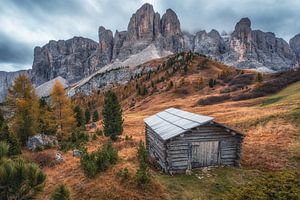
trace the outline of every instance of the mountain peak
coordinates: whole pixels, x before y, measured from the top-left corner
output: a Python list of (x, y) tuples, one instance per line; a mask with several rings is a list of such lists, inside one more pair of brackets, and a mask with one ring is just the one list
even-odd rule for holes
[(235, 31), (247, 30), (251, 30), (251, 21), (248, 17), (244, 17), (246, 18), (243, 18), (237, 23), (235, 27)]
[(178, 18), (176, 13), (171, 9), (167, 9), (165, 14), (162, 16), (161, 23), (161, 29), (162, 35), (166, 37), (179, 34), (180, 32), (181, 34), (180, 22)]
[(141, 10), (145, 10), (150, 9), (148, 10), (153, 10), (153, 5), (152, 5), (149, 3), (144, 3), (138, 10), (138, 11)]

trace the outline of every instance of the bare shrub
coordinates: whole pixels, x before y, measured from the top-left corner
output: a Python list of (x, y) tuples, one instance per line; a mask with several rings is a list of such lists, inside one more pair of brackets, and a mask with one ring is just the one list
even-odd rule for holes
[(47, 152), (38, 152), (33, 155), (32, 161), (39, 165), (39, 166), (43, 168), (44, 167), (53, 167), (56, 163), (55, 159), (55, 155), (51, 153)]
[(230, 94), (223, 94), (225, 95), (212, 96), (206, 97), (208, 98), (201, 99), (196, 103), (199, 105), (210, 105), (223, 102), (230, 99), (231, 98)]

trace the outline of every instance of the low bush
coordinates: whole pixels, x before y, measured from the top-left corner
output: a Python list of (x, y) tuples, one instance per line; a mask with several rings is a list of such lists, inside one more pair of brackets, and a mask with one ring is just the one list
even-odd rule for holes
[(121, 180), (121, 182), (124, 182), (128, 180), (130, 176), (130, 174), (128, 168), (123, 168), (125, 169), (121, 169), (117, 174), (117, 178), (118, 176)]
[(33, 198), (37, 192), (42, 190), (44, 186), (44, 182), (47, 176), (42, 173), (38, 166), (32, 163), (25, 162), (24, 160), (18, 158), (14, 160), (5, 158), (2, 158), (0, 165), (0, 199), (6, 200), (11, 199), (33, 199)]
[(230, 99), (231, 97), (231, 95), (229, 94), (223, 94), (225, 95), (212, 96), (206, 97), (208, 98), (201, 99), (197, 102), (199, 106), (200, 105), (212, 105), (214, 104), (223, 102)]
[(44, 167), (51, 167), (55, 165), (55, 159), (54, 155), (51, 154), (46, 152), (38, 152), (40, 153), (35, 153), (33, 156), (32, 161), (38, 165), (43, 168)]
[(96, 164), (97, 160), (95, 154), (86, 154), (88, 153), (84, 154), (81, 158), (80, 162), (81, 166), (84, 171), (85, 175), (90, 178), (92, 178), (96, 175), (97, 171), (97, 166)]
[(271, 79), (258, 84), (255, 88), (246, 93), (240, 94), (232, 98), (232, 100), (236, 101), (250, 99), (254, 98), (261, 97), (278, 92), (289, 85), (295, 82), (300, 81), (300, 71), (299, 69), (297, 70), (293, 70), (285, 72), (274, 74), (270, 77)]
[(80, 162), (83, 169), (87, 177), (92, 178), (99, 172), (106, 171), (108, 168), (116, 163), (118, 159), (118, 153), (116, 149), (114, 149), (111, 142), (107, 142), (109, 143), (103, 145), (103, 146), (100, 150), (100, 148), (96, 151), (90, 154), (86, 152), (83, 155)]
[(240, 74), (234, 77), (226, 77), (228, 78), (224, 79), (224, 82), (228, 82), (229, 84), (229, 86), (240, 85), (244, 85), (244, 86), (252, 84), (255, 78), (255, 75), (253, 74)]
[(70, 198), (70, 192), (68, 188), (63, 184), (62, 184), (58, 186), (54, 191), (51, 196), (51, 200), (69, 200)]
[(285, 199), (294, 200), (300, 200), (300, 172), (290, 172), (284, 171), (286, 172), (274, 172), (270, 173), (266, 176), (261, 177), (247, 184), (232, 189), (228, 192), (227, 197), (228, 200), (231, 199), (242, 200), (249, 199), (266, 200), (264, 199), (281, 200)]
[(176, 88), (174, 92), (175, 93), (179, 95), (185, 95), (189, 94), (189, 93), (188, 89), (184, 87), (185, 88)]
[(139, 162), (139, 167), (136, 173), (136, 178), (137, 184), (139, 188), (144, 188), (151, 180), (149, 172), (149, 170), (147, 162), (147, 151), (143, 142), (140, 142), (138, 150), (137, 155)]
[(126, 135), (125, 137), (125, 141), (128, 141), (133, 139), (132, 136), (130, 136)]
[(103, 131), (97, 128), (95, 134), (98, 136), (103, 136)]
[(73, 132), (68, 140), (62, 141), (60, 143), (60, 150), (64, 152), (65, 152), (73, 148), (77, 148), (78, 149), (80, 148), (89, 141), (89, 136), (85, 131), (79, 130), (75, 130), (77, 131)]
[(96, 140), (97, 139), (97, 135), (95, 134), (92, 135), (92, 140)]

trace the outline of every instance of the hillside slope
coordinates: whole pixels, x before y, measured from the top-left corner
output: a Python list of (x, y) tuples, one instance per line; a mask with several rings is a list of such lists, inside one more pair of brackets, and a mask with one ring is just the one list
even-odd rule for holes
[[(238, 96), (246, 92), (255, 91), (259, 88), (264, 88), (274, 81), (286, 76), (288, 74), (264, 75), (262, 81), (257, 81), (257, 72), (236, 70), (202, 56), (188, 53), (183, 53), (166, 58), (152, 61), (139, 66), (146, 71), (140, 73), (125, 85), (115, 85), (113, 88), (118, 94), (123, 106), (124, 132), (121, 138), (114, 145), (119, 151), (120, 158), (117, 165), (91, 179), (85, 177), (80, 165), (80, 159), (73, 157), (71, 152), (63, 153), (65, 163), (52, 167), (47, 167), (43, 169), (47, 176), (45, 191), (41, 193), (38, 199), (49, 199), (51, 193), (58, 184), (63, 182), (70, 188), (73, 199), (225, 199), (230, 192), (232, 188), (242, 187), (257, 180), (258, 178), (288, 170), (292, 172), (299, 169), (299, 149), (300, 143), (299, 110), (300, 106), (299, 97), (300, 82), (294, 83), (275, 95), (259, 97), (254, 96), (247, 100), (241, 100), (229, 98), (203, 105), (200, 100), (207, 99), (213, 96), (223, 96), (225, 88), (236, 86), (236, 90), (226, 90), (225, 94), (229, 93), (233, 96)], [(242, 169), (228, 167), (205, 170), (196, 170), (190, 175), (183, 175), (171, 176), (162, 174), (154, 168), (151, 169), (152, 183), (143, 191), (136, 186), (134, 175), (138, 165), (136, 151), (139, 141), (145, 138), (143, 118), (170, 107), (174, 107), (189, 111), (214, 117), (218, 122), (226, 124), (243, 132), (246, 136), (243, 148), (242, 161)], [(73, 102), (100, 111), (103, 104), (103, 93), (95, 91), (93, 95), (83, 98), (79, 95)], [(87, 146), (89, 151), (93, 151), (108, 139), (102, 136), (96, 140), (89, 142)], [(126, 166), (129, 171), (129, 179), (123, 182), (117, 177), (117, 173)], [(212, 88), (209, 85), (211, 79), (217, 82)], [(29, 159), (34, 153), (26, 152)], [(55, 152), (54, 148), (44, 152)], [(101, 121), (96, 124), (101, 129)], [(291, 72), (290, 77), (297, 72)], [(225, 77), (232, 77), (227, 81)], [(90, 132), (96, 131), (92, 128)]]

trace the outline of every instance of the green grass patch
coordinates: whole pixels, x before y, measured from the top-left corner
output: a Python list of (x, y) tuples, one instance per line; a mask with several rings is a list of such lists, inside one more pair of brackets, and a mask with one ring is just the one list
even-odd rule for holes
[(289, 103), (299, 104), (300, 106), (300, 82), (295, 82), (297, 83), (292, 84), (284, 89), (278, 93), (267, 98), (262, 104), (262, 106), (266, 106), (284, 104), (291, 104)]
[(298, 199), (293, 197), (297, 197), (300, 191), (298, 187), (299, 182), (299, 173), (293, 171), (271, 172), (263, 172), (258, 170), (233, 168), (229, 167), (220, 167), (204, 173), (200, 170), (194, 170), (192, 174), (190, 175), (181, 174), (172, 176), (168, 175), (156, 175), (156, 177), (166, 188), (171, 196), (171, 200), (190, 200), (197, 199), (202, 200), (238, 199), (236, 200), (249, 199), (255, 199), (261, 195), (267, 198), (258, 198), (261, 199), (269, 199), (266, 197), (275, 197), (272, 199), (284, 199), (284, 197), (291, 197), (294, 199)]
[(265, 106), (273, 104), (283, 99), (285, 97), (283, 96), (277, 96), (279, 97), (274, 97), (268, 98), (265, 100), (263, 102), (261, 106)]
[(200, 170), (194, 170), (191, 175), (180, 174), (172, 176), (168, 175), (156, 175), (160, 182), (164, 185), (171, 195), (171, 200), (178, 200), (207, 199), (211, 199), (213, 200), (222, 199), (226, 197), (227, 192), (231, 191), (232, 188), (245, 184), (254, 179), (262, 174), (262, 172), (255, 170), (250, 170), (228, 167), (220, 167), (218, 168), (214, 168), (209, 171), (205, 173)]

